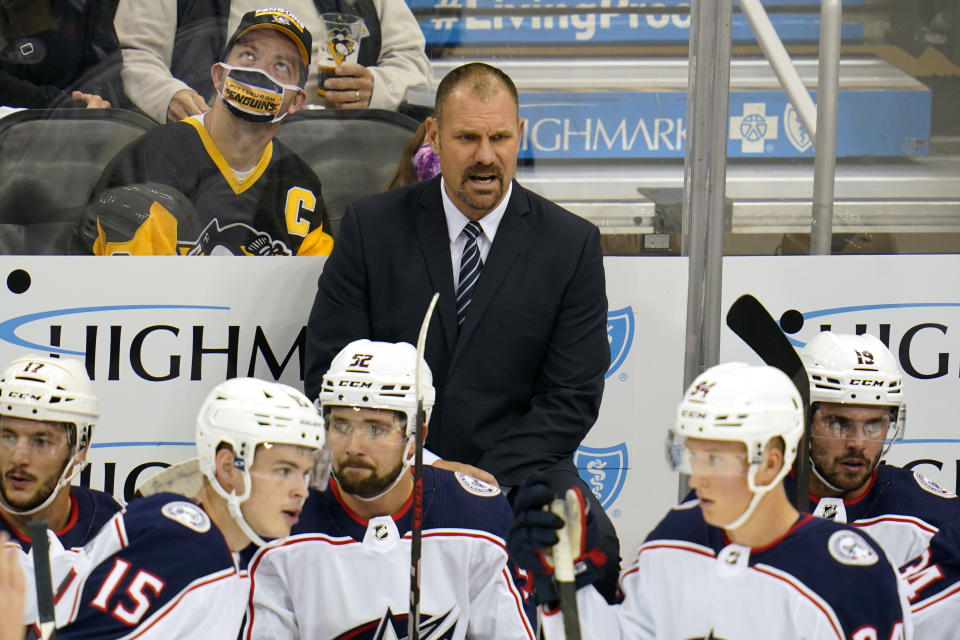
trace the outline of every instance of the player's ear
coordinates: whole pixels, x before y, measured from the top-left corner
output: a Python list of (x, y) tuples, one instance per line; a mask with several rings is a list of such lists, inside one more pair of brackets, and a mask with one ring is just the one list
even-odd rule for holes
[(782, 451), (777, 446), (768, 446), (764, 459), (756, 478), (757, 485), (765, 486), (771, 483), (780, 470), (784, 462), (784, 456)]
[(229, 492), (236, 488), (238, 483), (242, 481), (239, 473), (234, 464), (234, 452), (228, 447), (223, 447), (216, 452), (215, 461), (215, 470), (217, 479), (223, 488)]

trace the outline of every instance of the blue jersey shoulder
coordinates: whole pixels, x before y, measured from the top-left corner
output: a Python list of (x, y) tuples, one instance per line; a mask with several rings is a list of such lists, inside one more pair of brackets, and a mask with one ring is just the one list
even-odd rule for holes
[[(66, 525), (55, 532), (61, 543), (66, 548), (82, 547), (94, 537), (99, 531), (122, 507), (110, 494), (80, 486), (70, 486), (72, 500), (70, 515)], [(31, 547), (29, 539), (21, 536), (0, 511), (0, 531), (7, 531), (13, 541), (18, 543), (28, 553)]]
[(122, 505), (111, 495), (104, 492), (80, 486), (72, 486), (71, 492), (76, 502), (77, 510), (77, 516), (75, 522), (65, 531), (58, 533), (61, 542), (65, 548), (78, 547), (83, 546), (100, 531), (113, 515), (122, 509)]
[(874, 485), (865, 499), (847, 507), (848, 519), (866, 519), (890, 514), (912, 516), (938, 528), (951, 519), (960, 516), (960, 499), (917, 472), (892, 465), (883, 464), (878, 468)]
[[(508, 501), (498, 490), (472, 478), (426, 465), (423, 471), (424, 529), (449, 528), (480, 530), (505, 538), (512, 516)], [(298, 522), (292, 529), (292, 534), (320, 533), (336, 537), (349, 536), (362, 541), (366, 530), (366, 524), (350, 512), (337, 495), (335, 488), (331, 487), (320, 493), (312, 490), (304, 506)], [(412, 521), (411, 509), (408, 505), (396, 519), (398, 529), (402, 534), (410, 530)]]
[(475, 530), (488, 532), (505, 539), (512, 517), (512, 511), (506, 498), (496, 487), (461, 473), (430, 467), (424, 467), (424, 527), (428, 529), (439, 528), (454, 528)]
[(863, 532), (851, 526), (806, 515), (785, 538), (772, 546), (751, 553), (750, 565), (762, 563), (791, 575), (831, 606), (844, 629), (850, 632), (864, 626), (872, 626), (881, 632), (880, 637), (888, 637), (893, 627), (903, 619), (897, 576), (887, 557), (879, 545)]
[(725, 546), (721, 529), (708, 525), (704, 519), (695, 497), (672, 508), (660, 522), (648, 535), (644, 542), (650, 542), (658, 540), (679, 540), (709, 547), (716, 552)]
[[(203, 579), (210, 581), (234, 576), (236, 572), (233, 557), (222, 535), (202, 508), (180, 495), (162, 493), (132, 501), (122, 513), (123, 534), (104, 528), (99, 535), (121, 535), (122, 548), (96, 566), (86, 578), (75, 621), (57, 633), (64, 638), (118, 638), (126, 635), (143, 620), (147, 620), (191, 585)], [(134, 600), (130, 593), (139, 594)]]

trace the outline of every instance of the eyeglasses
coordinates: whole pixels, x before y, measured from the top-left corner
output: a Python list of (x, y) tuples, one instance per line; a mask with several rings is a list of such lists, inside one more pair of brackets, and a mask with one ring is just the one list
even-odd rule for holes
[(724, 476), (728, 477), (745, 475), (747, 470), (747, 456), (746, 452), (699, 450), (690, 449), (684, 436), (670, 434), (667, 439), (667, 460), (671, 470), (689, 475), (708, 476)]
[(350, 438), (355, 431), (361, 437), (371, 442), (386, 443), (392, 441), (399, 443), (402, 439), (400, 426), (383, 421), (373, 420), (365, 420), (359, 424), (352, 424), (349, 420), (336, 418), (332, 418), (327, 421), (329, 437)]
[(860, 439), (874, 441), (882, 441), (886, 439), (891, 424), (889, 414), (867, 421), (857, 421), (838, 415), (825, 415), (814, 421), (812, 432), (813, 437), (849, 440)]
[(63, 456), (62, 448), (67, 442), (66, 434), (42, 433), (26, 434), (22, 435), (10, 430), (1, 430), (0, 435), (0, 448), (8, 453), (13, 451), (19, 447), (21, 440), (25, 441), (27, 450), (31, 455), (40, 456)]

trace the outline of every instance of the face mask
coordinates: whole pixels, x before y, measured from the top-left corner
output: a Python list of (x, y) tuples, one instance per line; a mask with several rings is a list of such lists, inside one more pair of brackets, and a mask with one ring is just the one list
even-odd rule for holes
[(237, 67), (220, 62), (220, 66), (227, 72), (219, 94), (230, 111), (239, 118), (256, 123), (276, 123), (288, 114), (280, 111), (286, 90), (298, 92), (303, 91), (299, 86), (281, 83), (264, 71), (256, 68)]

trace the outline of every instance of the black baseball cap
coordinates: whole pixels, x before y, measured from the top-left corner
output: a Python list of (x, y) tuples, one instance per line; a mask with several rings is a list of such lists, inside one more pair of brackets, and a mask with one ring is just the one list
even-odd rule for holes
[(276, 30), (288, 37), (296, 46), (300, 54), (304, 67), (308, 68), (311, 60), (312, 42), (312, 36), (298, 17), (285, 9), (275, 8), (264, 8), (247, 12), (242, 18), (238, 27), (228, 41), (223, 56), (224, 61), (238, 39), (253, 30), (264, 28), (268, 28)]

